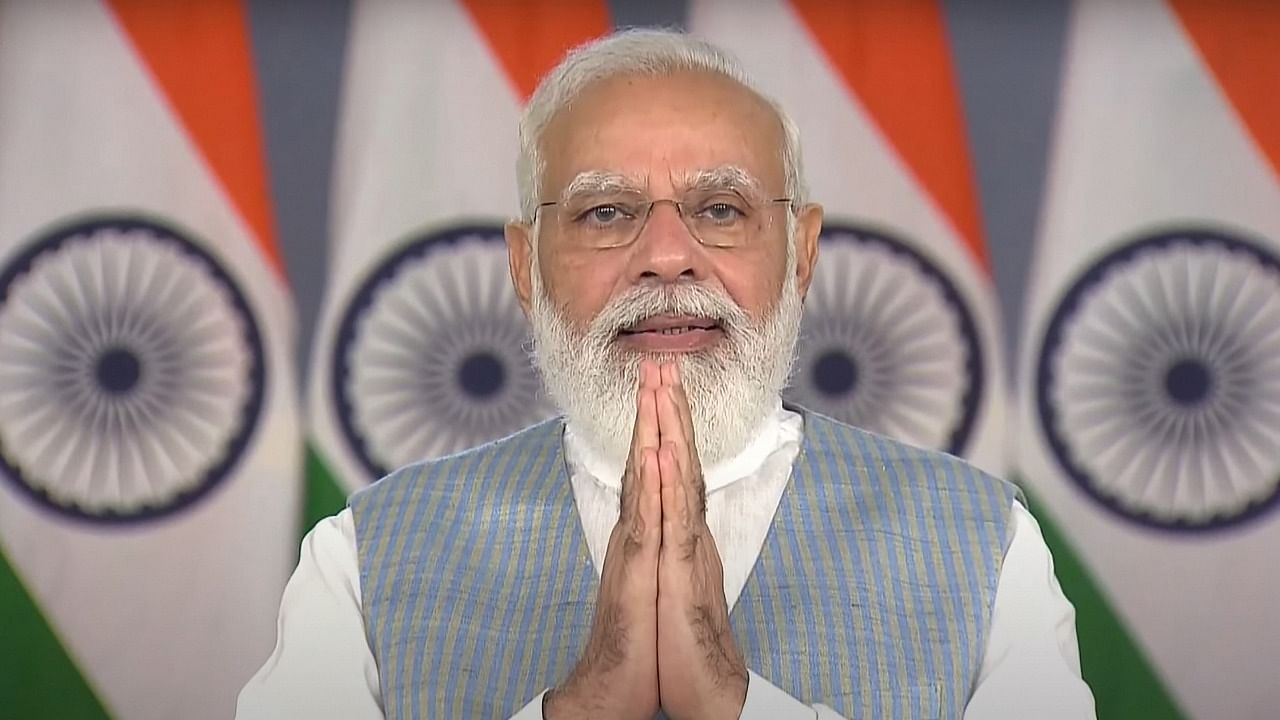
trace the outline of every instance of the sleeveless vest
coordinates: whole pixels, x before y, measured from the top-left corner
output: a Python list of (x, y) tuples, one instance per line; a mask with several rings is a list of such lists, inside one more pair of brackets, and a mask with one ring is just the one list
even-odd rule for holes
[[(804, 410), (804, 440), (759, 556), (729, 619), (749, 668), (801, 701), (827, 704), (849, 719), (960, 718), (980, 668), (1016, 489), (949, 455), (914, 448)], [(378, 666), (387, 718), (508, 718), (540, 692), (565, 678), (580, 654), (591, 625), (598, 580), (589, 555), (562, 450), (563, 421), (556, 418), (476, 449), (401, 469), (352, 497), (366, 632)]]

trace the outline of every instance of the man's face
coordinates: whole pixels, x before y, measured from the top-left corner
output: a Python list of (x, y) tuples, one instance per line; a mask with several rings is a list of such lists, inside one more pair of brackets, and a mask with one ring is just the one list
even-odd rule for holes
[[(822, 211), (813, 205), (797, 213), (793, 262), (788, 262), (787, 205), (768, 202), (785, 196), (781, 124), (766, 102), (730, 80), (708, 73), (685, 73), (663, 77), (620, 76), (591, 85), (546, 129), (541, 148), (545, 163), (539, 198), (561, 204), (541, 209), (536, 242), (529, 225), (508, 226), (513, 279), (522, 304), (533, 320), (539, 363), (553, 395), (573, 420), (576, 399), (562, 396), (608, 392), (614, 405), (635, 392), (632, 374), (641, 356), (680, 360), (691, 388), (691, 402), (702, 433), (743, 432), (713, 420), (724, 383), (778, 385), (778, 369), (757, 355), (785, 353), (782, 364), (789, 367), (794, 329), (768, 326), (778, 316), (788, 289), (794, 296), (794, 316), (809, 282)], [(709, 188), (733, 190), (754, 207), (745, 243), (716, 248), (699, 242), (671, 203), (658, 203), (631, 244), (603, 249), (582, 243), (583, 222), (596, 227), (617, 220), (612, 210), (596, 210), (583, 219), (580, 211), (618, 197), (677, 201), (707, 194)], [(717, 409), (720, 414), (759, 415), (761, 398), (781, 389), (762, 387), (751, 399)], [(554, 344), (545, 325), (556, 324), (562, 343), (578, 344), (578, 357), (546, 358)], [(614, 411), (612, 421), (579, 417), (593, 424), (618, 425), (633, 407)], [(560, 374), (597, 375), (596, 387), (584, 387), (581, 379), (551, 377)], [(719, 206), (707, 209), (709, 219), (735, 212)], [(739, 438), (731, 438), (721, 450), (730, 451)], [(615, 427), (608, 434), (630, 436)], [(560, 380), (577, 385), (557, 388)]]

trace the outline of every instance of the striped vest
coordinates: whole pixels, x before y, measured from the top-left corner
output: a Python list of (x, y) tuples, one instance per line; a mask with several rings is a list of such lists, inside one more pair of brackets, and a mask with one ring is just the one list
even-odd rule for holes
[[(1011, 527), (1009, 516), (1016, 489), (951, 456), (913, 448), (805, 411), (804, 440), (760, 555), (730, 616), (733, 632), (749, 667), (798, 699), (831, 706), (849, 719), (960, 718), (982, 661), (998, 575)], [(563, 421), (553, 419), (491, 444), (400, 470), (352, 497), (366, 633), (377, 662), (387, 718), (508, 718), (544, 689), (563, 679), (577, 660), (590, 627), (598, 581), (580, 524), (562, 449)]]

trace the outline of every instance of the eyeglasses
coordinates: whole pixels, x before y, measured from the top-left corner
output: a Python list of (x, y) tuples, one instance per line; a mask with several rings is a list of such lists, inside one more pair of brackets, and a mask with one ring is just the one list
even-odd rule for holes
[(761, 237), (770, 226), (772, 214), (768, 211), (780, 204), (791, 204), (792, 198), (779, 198), (753, 203), (737, 192), (721, 189), (688, 193), (678, 199), (649, 199), (637, 193), (597, 194), (564, 202), (552, 201), (540, 203), (535, 210), (534, 221), (542, 208), (557, 208), (554, 217), (560, 234), (573, 245), (588, 249), (608, 249), (630, 245), (639, 237), (656, 205), (666, 203), (672, 204), (691, 235), (702, 245), (720, 248), (733, 248), (751, 245)]

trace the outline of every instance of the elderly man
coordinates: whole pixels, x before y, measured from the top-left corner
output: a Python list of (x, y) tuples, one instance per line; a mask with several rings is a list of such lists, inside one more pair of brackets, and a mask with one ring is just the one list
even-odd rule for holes
[(240, 696), (239, 717), (409, 717), (684, 718), (1091, 718), (1093, 701), (1079, 674), (1072, 608), (1061, 595), (1040, 532), (1011, 486), (946, 455), (912, 448), (781, 403), (817, 252), (822, 210), (805, 200), (796, 130), (783, 111), (749, 84), (735, 64), (717, 49), (679, 33), (626, 32), (574, 51), (542, 82), (522, 118), (519, 175), (524, 217), (506, 228), (512, 279), (533, 328), (536, 364), (564, 416), (464, 453), (402, 469), (353, 497), (349, 509), (313, 529), (282, 604), (278, 647)]

